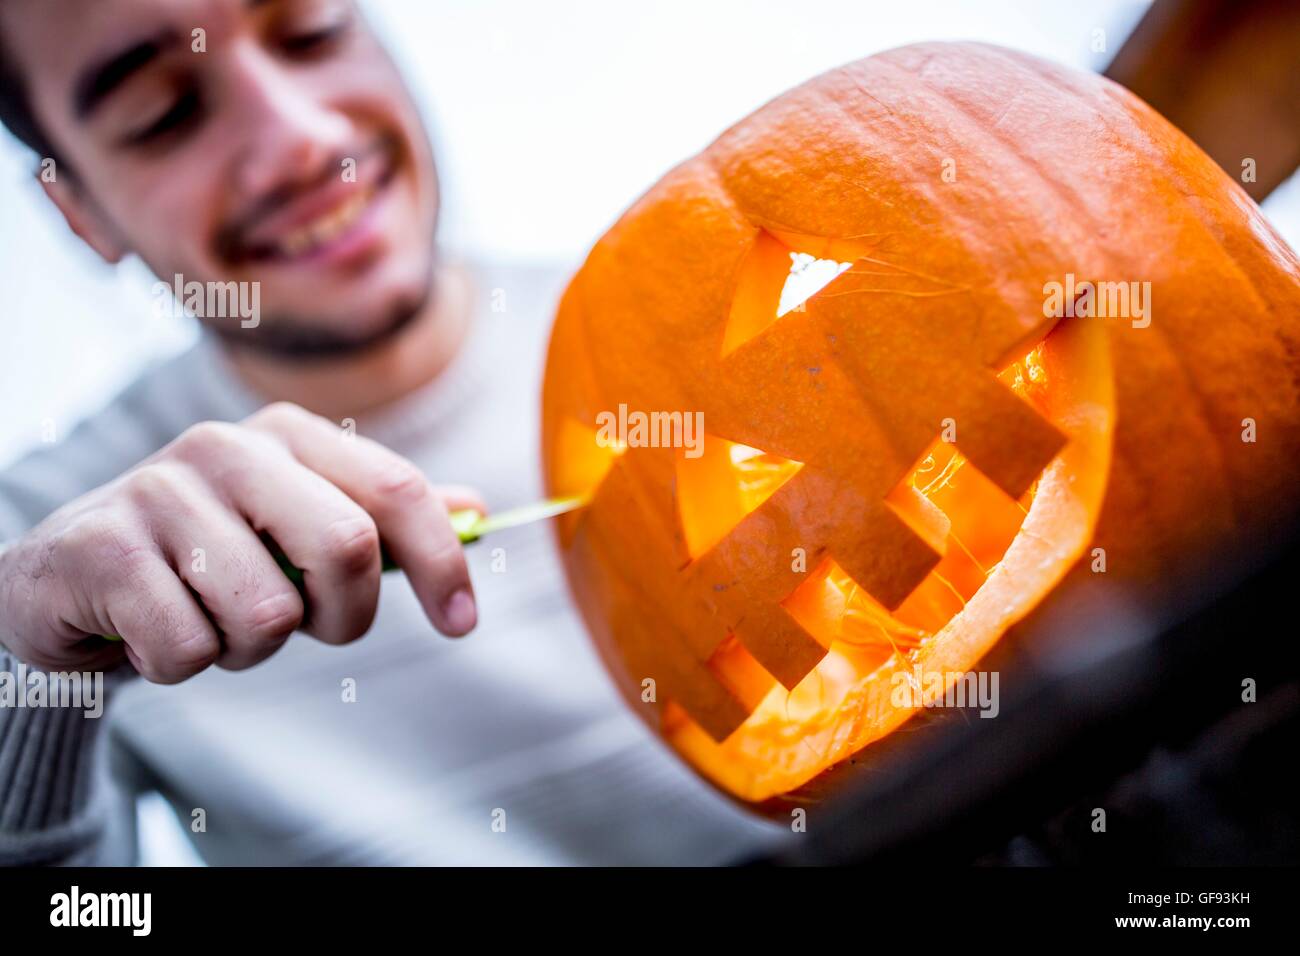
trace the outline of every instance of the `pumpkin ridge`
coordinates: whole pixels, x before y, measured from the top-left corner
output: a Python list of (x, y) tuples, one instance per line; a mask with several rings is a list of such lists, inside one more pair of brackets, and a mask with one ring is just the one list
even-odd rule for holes
[[(1079, 195), (1078, 191), (1046, 174), (1043, 164), (1019, 154), (1016, 142), (996, 132), (993, 137), (1000, 147), (1001, 156), (1035, 174), (1031, 181), (1043, 182), (1054, 201), (1057, 221), (1078, 222)], [(985, 131), (981, 118), (922, 76), (923, 68), (915, 73), (890, 59), (887, 52), (875, 62), (903, 77), (914, 78), (932, 95), (959, 115), (963, 119), (962, 130), (951, 129), (954, 139), (973, 139)], [(989, 367), (1003, 365), (1048, 334), (1060, 318), (1049, 320), (1044, 317), (1043, 323), (1026, 332), (1023, 337), (1003, 354), (995, 357)], [(1073, 248), (1086, 247), (1098, 261), (1105, 261), (1109, 250), (1097, 245), (1095, 223), (1090, 221), (1091, 228), (1073, 230)], [(965, 230), (953, 229), (944, 234), (961, 246), (969, 262), (979, 261), (978, 250), (967, 243)], [(997, 288), (1001, 281), (989, 281), (969, 288)], [(976, 308), (976, 314), (981, 325), (985, 319), (984, 310)], [(1055, 259), (1056, 249), (1048, 247), (1043, 251)], [(1051, 222), (1054, 217), (1045, 213), (1037, 218)], [(931, 63), (934, 57), (927, 57), (921, 66)], [(996, 275), (987, 275), (987, 280), (1000, 280)], [(1017, 197), (1022, 205), (1028, 202), (1023, 197)], [(855, 79), (855, 85), (863, 85)]]
[[(1159, 166), (1156, 176), (1169, 188), (1161, 192), (1177, 195), (1183, 215), (1177, 218), (1178, 226), (1213, 244), (1251, 298), (1254, 311), (1271, 315), (1276, 313), (1272, 300), (1261, 292), (1252, 273), (1227, 244), (1217, 216), (1211, 216), (1185, 175), (1180, 174), (1181, 167), (1171, 167), (1166, 163)], [(1149, 158), (1165, 159), (1166, 148), (1164, 144), (1140, 133), (1135, 112), (1141, 110), (1164, 126), (1171, 126), (1163, 116), (1116, 84), (1102, 78), (1101, 87), (1118, 108), (1117, 115), (1098, 113), (1109, 130)], [(1231, 471), (1225, 467), (1226, 450), (1209, 410), (1209, 402), (1188, 368), (1186, 358), (1174, 347), (1166, 324), (1153, 321), (1149, 328), (1155, 330), (1163, 352), (1179, 370), (1183, 391), (1190, 396), (1196, 416), (1213, 440), (1210, 444), (1217, 466), (1216, 475), (1228, 475)], [(1221, 497), (1229, 503), (1232, 522), (1241, 525), (1243, 500), (1232, 482), (1222, 479), (1218, 483)], [(1063, 91), (1055, 76), (1049, 74), (1044, 77)], [(1190, 146), (1211, 162), (1199, 147), (1188, 141)], [(1240, 190), (1239, 184), (1228, 178), (1230, 188)], [(1170, 282), (1183, 277), (1170, 276)]]
[[(997, 130), (995, 125), (988, 133), (1003, 148), (1002, 153), (1034, 174), (1033, 178), (1046, 184), (1065, 212), (1070, 213), (1069, 221), (1077, 222), (1079, 218), (1080, 197), (1077, 189), (1049, 174), (1050, 167), (1033, 157), (1024, 155), (1023, 145)], [(918, 74), (917, 79), (924, 87), (956, 112), (965, 120), (969, 130), (977, 133), (986, 131), (984, 121), (961, 102), (952, 98), (944, 89), (936, 86)], [(1095, 239), (1097, 222), (1088, 210), (1087, 204), (1083, 204), (1084, 213), (1091, 228), (1079, 230), (1084, 242), (1095, 252), (1110, 253), (1105, 247), (1099, 247)], [(906, 74), (911, 73), (885, 59), (885, 64), (891, 68)]]
[[(1183, 213), (1178, 219), (1179, 227), (1193, 230), (1215, 245), (1249, 290), (1259, 310), (1271, 312), (1251, 276), (1208, 222), (1203, 207), (1193, 201), (1197, 196), (1184, 176), (1169, 176), (1166, 165), (1159, 178), (1179, 197)], [(1162, 323), (1152, 322), (1165, 353), (1179, 369), (1184, 392), (1190, 396), (1196, 415), (1208, 433), (1216, 439), (1211, 443), (1218, 474), (1226, 474), (1224, 451), (1204, 396), (1189, 373), (1182, 355), (1169, 344), (1167, 331)], [(1108, 133), (1113, 133), (1128, 146), (1164, 159), (1162, 144), (1152, 141), (1133, 128), (1124, 130), (1122, 136), (1114, 120), (1123, 119), (1128, 127), (1137, 127), (1127, 103), (1115, 98), (1119, 116), (1084, 105)], [(991, 51), (1022, 73), (1042, 79), (1062, 95), (1074, 97), (1078, 92), (1063, 84), (1051, 70), (1036, 70), (1008, 51), (998, 49)], [(1231, 482), (1221, 481), (1221, 489), (1230, 505), (1232, 522), (1241, 523), (1241, 502)], [(964, 105), (952, 99), (919, 74), (922, 83), (974, 123), (980, 122)], [(1021, 158), (1045, 181), (1067, 189), (1049, 173), (1049, 168), (1027, 157)], [(1091, 210), (1089, 204), (1070, 204), (1082, 210), (1095, 235), (1097, 227), (1104, 225)], [(1015, 143), (996, 131), (996, 126), (990, 133), (1013, 152)], [(1115, 254), (1107, 242), (1098, 247), (1103, 259), (1111, 259)], [(1116, 86), (1101, 76), (1098, 83), (1103, 89), (1112, 90)], [(1157, 112), (1146, 107), (1162, 123), (1169, 122)]]
[[(1167, 158), (1162, 144), (1141, 133), (1136, 122), (1135, 109), (1142, 109), (1163, 124), (1172, 127), (1166, 118), (1119, 85), (1105, 77), (1099, 77), (1101, 89), (1119, 109), (1115, 114), (1094, 111), (1108, 131), (1148, 159), (1162, 160)], [(1168, 164), (1161, 163), (1158, 177), (1173, 189), (1187, 213), (1186, 219), (1196, 223), (1212, 242), (1216, 244), (1244, 281), (1261, 310), (1271, 311), (1269, 300), (1261, 294), (1253, 277), (1225, 242), (1220, 230), (1212, 229), (1203, 206), (1192, 201), (1201, 197), (1181, 172), (1181, 167), (1169, 168)], [(1043, 73), (1043, 78), (1063, 93), (1071, 93), (1070, 88), (1061, 84), (1055, 74)], [(1213, 162), (1196, 143), (1188, 140), (1189, 145), (1204, 156), (1207, 161)], [(1249, 196), (1230, 177), (1228, 182), (1249, 201)], [(1122, 131), (1117, 128), (1116, 120), (1123, 120), (1126, 128)], [(1012, 62), (1016, 59), (1003, 50), (1004, 57)]]
[(1226, 453), (1221, 441), (1221, 435), (1210, 414), (1208, 402), (1198, 387), (1182, 355), (1173, 347), (1164, 329), (1153, 321), (1146, 331), (1155, 330), (1162, 349), (1179, 371), (1183, 391), (1190, 396), (1195, 415), (1211, 438), (1209, 445), (1217, 467), (1214, 471), (1220, 491), (1229, 504), (1231, 521), (1236, 525), (1242, 525), (1241, 503), (1232, 482), (1225, 478), (1231, 473), (1225, 466)]
[[(1213, 161), (1195, 142), (1185, 138), (1164, 116), (1120, 85), (1104, 77), (1096, 77), (1100, 89), (1117, 109), (1114, 113), (1104, 113), (1094, 107), (1088, 106), (1099, 118), (1105, 127), (1127, 146), (1148, 160), (1167, 160), (1168, 145), (1143, 132), (1137, 120), (1140, 113), (1159, 122), (1163, 136), (1171, 132), (1184, 139), (1179, 145), (1197, 152), (1214, 168)], [(1248, 287), (1260, 311), (1272, 312), (1272, 299), (1261, 294), (1251, 270), (1245, 267), (1225, 241), (1224, 230), (1211, 227), (1218, 225), (1220, 217), (1208, 217), (1201, 192), (1193, 188), (1183, 168), (1159, 161), (1155, 167), (1156, 175), (1176, 193), (1187, 215), (1184, 221), (1190, 220), (1220, 249)], [(1040, 77), (1065, 95), (1078, 95), (1075, 90), (1063, 84), (1055, 71), (1035, 71), (1028, 69), (1029, 64), (1011, 51), (998, 48), (997, 53), (1008, 62), (1019, 62), (1025, 71)], [(1229, 186), (1253, 207), (1253, 202), (1236, 181), (1227, 176)]]

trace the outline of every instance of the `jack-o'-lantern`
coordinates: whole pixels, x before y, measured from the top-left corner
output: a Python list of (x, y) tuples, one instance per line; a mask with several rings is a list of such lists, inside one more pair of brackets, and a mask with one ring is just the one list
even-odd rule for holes
[[(599, 241), (565, 293), (553, 332), (544, 392), (544, 467), (553, 494), (590, 494), (590, 506), (563, 518), (557, 530), (571, 588), (601, 652), (628, 700), (691, 765), (728, 794), (752, 803), (798, 799), (848, 762), (869, 766), (872, 750), (1004, 639), (1032, 640), (1025, 622), (1061, 594), (1098, 575), (1145, 595), (1236, 547), (1265, 547), (1264, 531), (1295, 518), (1300, 438), (1300, 266), (1245, 193), (1174, 127), (1112, 82), (990, 46), (933, 44), (892, 50), (821, 76), (771, 102), (662, 179)], [(917, 687), (920, 673), (950, 675)]]

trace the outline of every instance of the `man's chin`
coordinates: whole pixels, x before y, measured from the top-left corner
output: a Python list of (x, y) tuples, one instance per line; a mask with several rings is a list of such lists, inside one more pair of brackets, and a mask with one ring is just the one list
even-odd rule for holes
[(431, 281), (421, 295), (413, 296), (390, 308), (380, 321), (368, 324), (364, 331), (342, 330), (322, 326), (319, 322), (288, 314), (265, 316), (256, 328), (233, 327), (228, 324), (209, 324), (209, 328), (230, 346), (288, 360), (310, 361), (335, 359), (356, 356), (383, 345), (400, 335), (432, 304), (433, 288)]

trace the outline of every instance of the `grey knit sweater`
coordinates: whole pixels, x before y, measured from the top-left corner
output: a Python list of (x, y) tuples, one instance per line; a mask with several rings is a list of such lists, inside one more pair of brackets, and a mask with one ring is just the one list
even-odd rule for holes
[[(150, 685), (128, 673), (110, 676), (108, 716), (94, 720), (71, 708), (0, 708), (0, 863), (124, 863), (133, 860), (132, 799), (137, 788), (161, 789), (204, 859), (217, 863), (710, 863), (742, 858), (781, 838), (784, 831), (755, 821), (716, 795), (661, 745), (617, 697), (569, 603), (547, 528), (538, 525), (504, 534), (468, 549), (480, 607), (480, 627), (464, 642), (443, 640), (427, 625), (404, 579), (386, 576), (376, 623), (368, 637), (345, 648), (327, 647), (299, 635), (270, 661), (242, 674), (213, 670), (175, 688)], [(530, 501), (540, 494), (535, 426), (546, 331), (560, 286), (558, 272), (511, 269), (476, 272), (478, 316), (468, 345), (450, 369), (420, 392), (358, 423), (358, 430), (417, 461), (434, 481), (475, 483), (495, 509)], [(202, 419), (239, 420), (260, 404), (232, 376), (215, 344), (206, 342), (151, 372), (58, 445), (40, 449), (0, 476), (0, 538), (9, 541), (63, 503), (107, 481)], [(0, 672), (18, 666), (3, 654)]]

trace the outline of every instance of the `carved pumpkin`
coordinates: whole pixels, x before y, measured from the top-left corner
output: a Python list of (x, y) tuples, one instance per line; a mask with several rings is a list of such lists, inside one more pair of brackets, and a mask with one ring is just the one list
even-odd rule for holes
[[(825, 788), (831, 769), (870, 764), (872, 749), (937, 693), (933, 686), (900, 705), (897, 690), (909, 674), (966, 672), (1000, 640), (1033, 640), (1033, 617), (1062, 596), (1103, 578), (1156, 610), (1162, 590), (1234, 548), (1265, 549), (1267, 527), (1282, 527), (1296, 515), (1295, 463), (1300, 455), (1300, 266), (1248, 197), (1192, 143), (1133, 96), (1108, 81), (990, 46), (934, 44), (895, 49), (821, 76), (771, 102), (666, 176), (599, 241), (563, 297), (551, 342), (544, 397), (544, 466), (552, 494), (591, 493), (590, 507), (561, 519), (558, 535), (572, 590), (604, 658), (631, 705), (694, 767), (727, 793), (748, 802), (791, 800)], [(634, 425), (620, 439), (600, 434), (613, 415)], [(703, 447), (687, 445), (691, 416), (702, 413)], [(800, 303), (799, 283), (820, 274), (820, 289)]]

